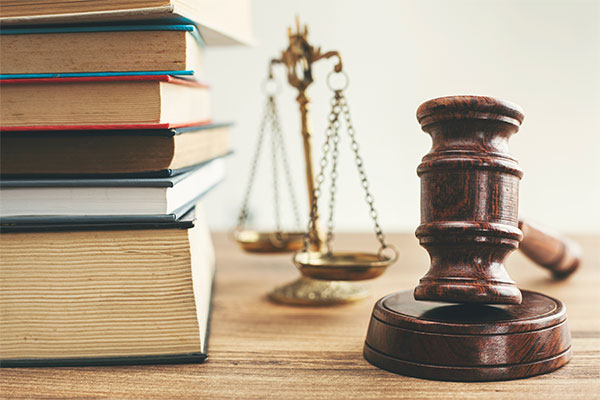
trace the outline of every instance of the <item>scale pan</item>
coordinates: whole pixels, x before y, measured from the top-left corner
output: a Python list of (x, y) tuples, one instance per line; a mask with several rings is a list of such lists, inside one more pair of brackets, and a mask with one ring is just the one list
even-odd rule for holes
[(250, 230), (244, 230), (233, 233), (236, 241), (244, 251), (258, 253), (277, 253), (292, 252), (300, 250), (303, 246), (303, 242), (305, 233), (301, 232), (285, 232), (281, 233), (279, 238), (277, 232), (262, 232)]
[(343, 281), (355, 281), (372, 279), (382, 275), (386, 268), (395, 262), (397, 257), (396, 252), (390, 257), (374, 253), (338, 252), (329, 253), (304, 251), (296, 253), (294, 257), (294, 263), (303, 275), (313, 279)]

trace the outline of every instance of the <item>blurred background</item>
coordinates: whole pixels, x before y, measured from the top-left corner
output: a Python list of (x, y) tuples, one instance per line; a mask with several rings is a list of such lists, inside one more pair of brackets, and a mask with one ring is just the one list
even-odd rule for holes
[[(261, 85), (266, 76), (268, 61), (288, 46), (287, 27), (293, 25), (296, 13), (309, 28), (309, 41), (323, 50), (340, 50), (350, 81), (347, 96), (380, 221), (385, 232), (413, 232), (419, 222), (420, 188), (416, 170), (422, 156), (429, 152), (430, 138), (420, 130), (414, 113), (421, 103), (435, 97), (460, 94), (486, 95), (512, 101), (524, 107), (525, 120), (519, 132), (511, 139), (510, 146), (525, 172), (520, 189), (521, 214), (566, 233), (600, 233), (600, 1), (567, 0), (563, 1), (506, 0), (500, 1), (431, 0), (419, 1), (375, 0), (366, 1), (322, 0), (285, 1), (275, 0), (252, 0), (252, 16), (256, 47), (211, 49), (207, 57), (207, 75), (214, 88), (214, 108), (216, 120), (234, 120), (233, 143), (235, 153), (228, 161), (228, 179), (207, 200), (212, 229), (226, 230), (234, 227), (243, 196), (265, 100)], [(372, 225), (347, 138), (342, 137), (335, 227), (342, 231), (371, 231)], [(289, 88), (282, 68), (275, 71), (282, 87), (278, 103), (304, 229), (308, 214), (300, 125), (295, 89)], [(320, 155), (332, 93), (326, 86), (326, 77), (335, 61), (319, 61), (314, 70), (315, 83), (309, 88), (315, 164)], [(272, 176), (269, 152), (264, 153), (261, 161), (251, 203), (253, 227), (268, 228), (273, 226)], [(284, 219), (291, 222), (291, 207), (282, 184), (282, 204)], [(325, 212), (326, 203), (324, 198), (320, 209)]]

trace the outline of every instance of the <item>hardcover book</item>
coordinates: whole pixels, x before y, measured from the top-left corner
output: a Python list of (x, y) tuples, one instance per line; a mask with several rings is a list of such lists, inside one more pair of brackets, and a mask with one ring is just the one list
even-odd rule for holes
[(202, 206), (198, 204), (195, 210), (195, 221), (192, 215), (165, 226), (158, 224), (151, 228), (142, 226), (127, 227), (110, 224), (73, 227), (68, 230), (46, 226), (45, 230), (2, 232), (1, 237), (2, 269), (0, 283), (0, 367), (36, 366), (103, 365), (154, 363), (202, 362), (206, 357), (210, 306), (214, 268), (214, 254), (209, 232), (202, 214)]
[(77, 177), (122, 176), (169, 176), (199, 164), (227, 154), (230, 150), (229, 130), (230, 124), (210, 124), (175, 129), (157, 130), (114, 130), (3, 132), (0, 136), (0, 172), (4, 178), (36, 176), (35, 177), (51, 177), (70, 176)]
[(182, 174), (163, 178), (80, 179), (36, 179), (4, 180), (0, 181), (0, 216), (2, 226), (44, 221), (48, 223), (109, 222), (174, 221), (191, 209), (194, 203), (224, 178), (225, 168), (224, 159), (216, 159), (192, 169)]
[(194, 25), (134, 25), (70, 26), (31, 28), (0, 29), (0, 65), (2, 65), (1, 79), (18, 78), (71, 77), (100, 75), (147, 74), (151, 72), (154, 75), (164, 74), (185, 76), (192, 75), (200, 81), (203, 71), (203, 43)]
[(168, 75), (139, 75), (137, 76), (105, 76), (58, 78), (6, 79), (0, 81), (0, 130), (20, 130), (109, 129), (143, 127), (156, 129), (209, 123), (211, 115), (209, 89), (204, 85), (195, 81), (174, 78)]
[(48, 24), (62, 25), (69, 24), (120, 22), (150, 23), (158, 21), (173, 23), (191, 22), (197, 25), (203, 38), (208, 45), (248, 44), (253, 42), (250, 25), (250, 0), (87, 0), (69, 1), (47, 0), (0, 0), (0, 23), (4, 26), (36, 26)]

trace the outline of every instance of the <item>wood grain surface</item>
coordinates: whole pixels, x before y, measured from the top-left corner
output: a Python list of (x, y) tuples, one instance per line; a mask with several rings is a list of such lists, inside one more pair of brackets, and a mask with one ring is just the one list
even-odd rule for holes
[[(218, 266), (208, 361), (204, 364), (112, 367), (0, 369), (0, 398), (111, 398), (128, 399), (151, 398), (161, 399), (178, 398), (244, 399), (285, 398), (314, 399), (399, 399), (543, 399), (598, 398), (600, 391), (600, 252), (600, 236), (576, 237), (585, 253), (580, 269), (566, 281), (552, 281), (546, 271), (536, 266), (518, 252), (511, 254), (506, 261), (508, 271), (519, 287), (538, 291), (565, 301), (573, 338), (573, 358), (569, 364), (554, 373), (516, 381), (484, 383), (437, 382), (401, 376), (375, 368), (363, 359), (362, 349), (373, 305), (380, 298), (395, 291), (413, 289), (429, 265), (428, 257), (412, 234), (390, 235), (388, 240), (400, 249), (400, 260), (380, 278), (370, 283), (373, 295), (365, 301), (350, 305), (325, 308), (301, 308), (271, 304), (264, 295), (274, 286), (296, 278), (298, 274), (292, 264), (290, 255), (264, 256), (243, 254), (227, 234), (216, 234), (215, 239)], [(378, 245), (371, 234), (338, 235), (337, 249), (372, 250)]]

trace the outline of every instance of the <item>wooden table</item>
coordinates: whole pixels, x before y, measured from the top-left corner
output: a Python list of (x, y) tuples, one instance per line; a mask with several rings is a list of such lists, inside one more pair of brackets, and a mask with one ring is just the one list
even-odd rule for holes
[[(286, 398), (319, 399), (325, 398), (356, 399), (408, 398), (415, 399), (483, 399), (504, 398), (512, 400), (529, 398), (558, 399), (600, 397), (600, 237), (577, 237), (586, 253), (582, 268), (567, 282), (553, 282), (545, 271), (535, 266), (519, 253), (511, 255), (507, 263), (511, 275), (522, 288), (533, 289), (560, 298), (566, 303), (573, 338), (574, 356), (567, 366), (551, 374), (510, 382), (476, 383), (436, 382), (400, 376), (375, 368), (362, 358), (362, 347), (373, 304), (379, 298), (394, 291), (413, 288), (428, 266), (428, 257), (412, 234), (390, 235), (388, 239), (400, 249), (400, 261), (380, 278), (370, 283), (373, 296), (357, 304), (325, 308), (301, 308), (272, 304), (264, 296), (274, 286), (295, 279), (298, 275), (288, 256), (258, 256), (243, 254), (225, 234), (215, 234), (214, 238), (218, 257), (218, 265), (208, 360), (205, 364), (109, 367), (0, 369), (0, 397), (5, 398), (80, 398), (84, 397), (135, 398), (228, 398), (239, 399)], [(372, 235), (339, 235), (337, 248), (376, 248)]]

